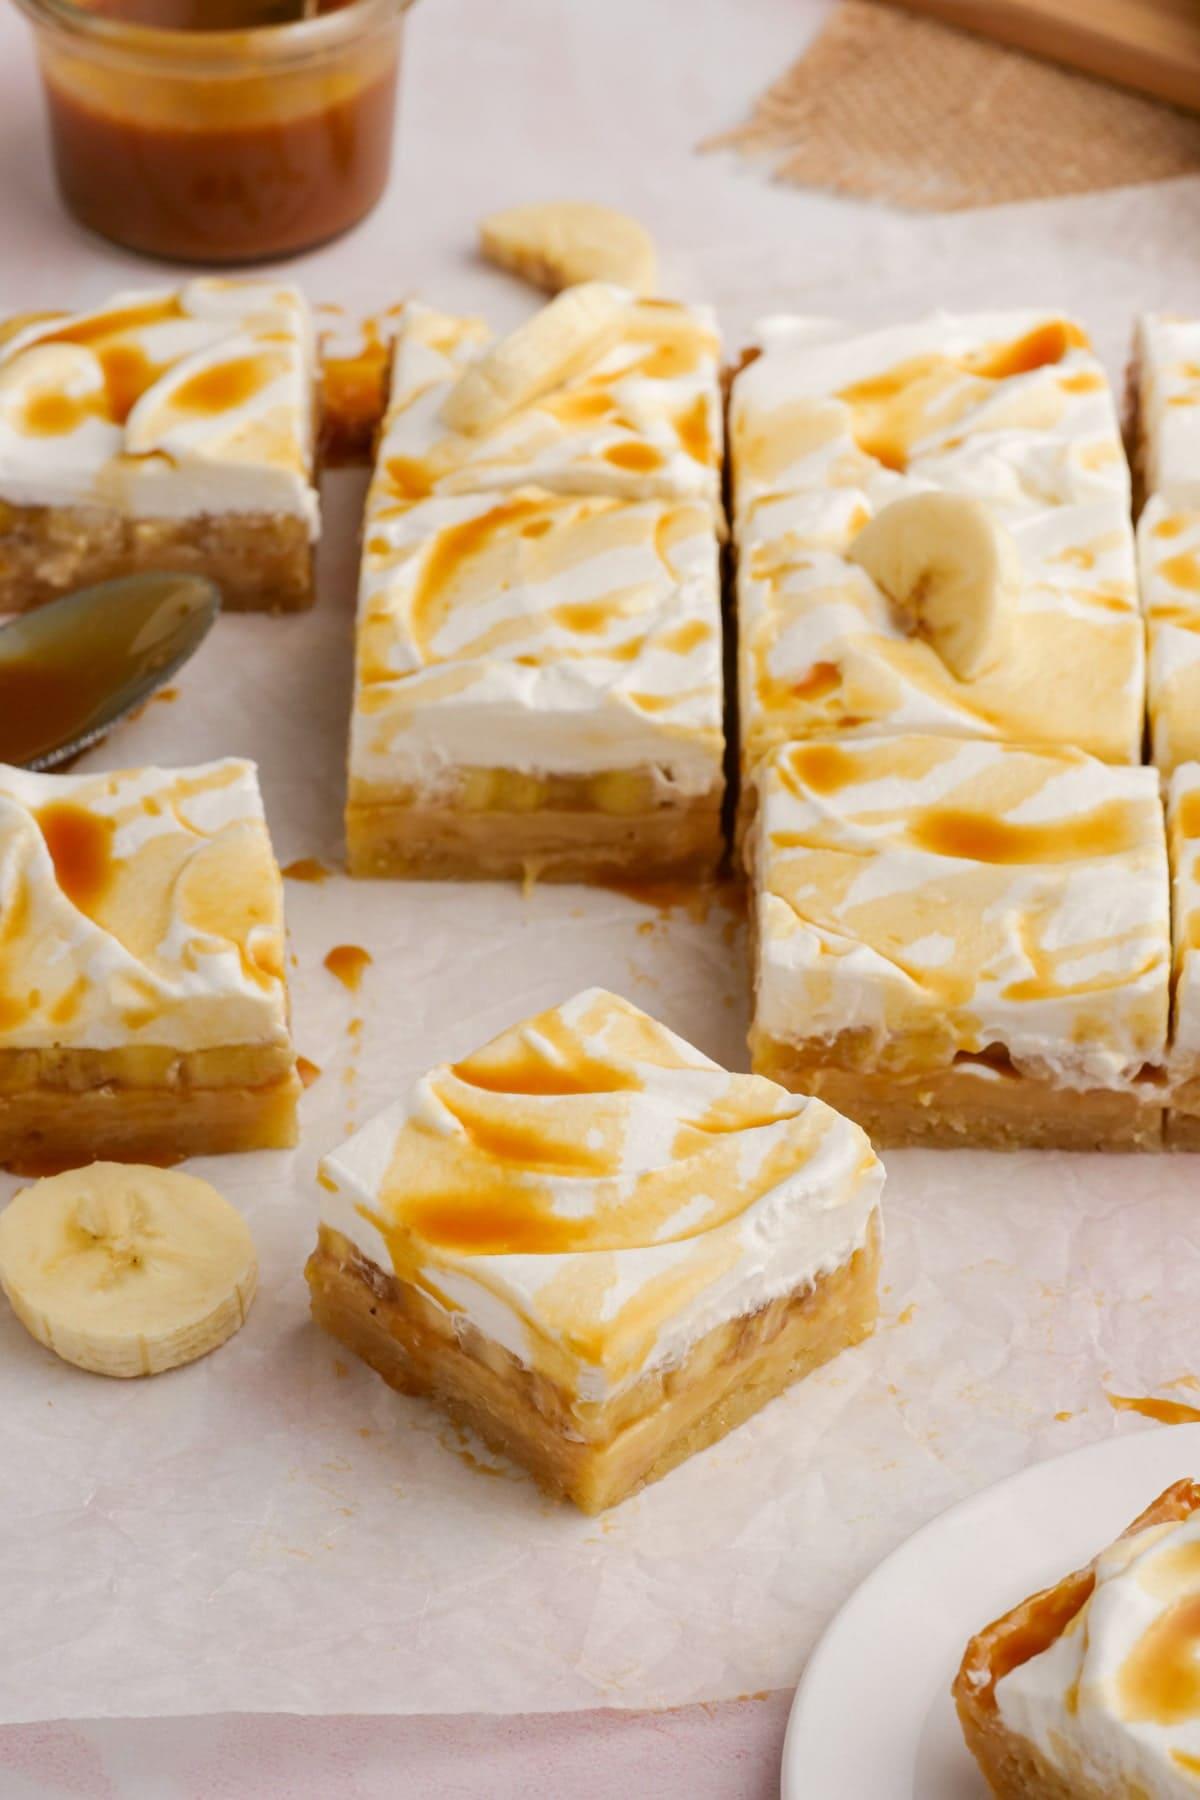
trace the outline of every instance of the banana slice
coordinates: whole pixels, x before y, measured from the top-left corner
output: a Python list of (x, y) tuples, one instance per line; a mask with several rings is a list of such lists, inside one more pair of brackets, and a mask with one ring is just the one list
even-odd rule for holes
[(99, 1162), (39, 1181), (19, 1193), (0, 1217), (0, 1282), (21, 1322), (38, 1341), (80, 1368), (117, 1378), (154, 1374), (194, 1360), (225, 1342), (243, 1324), (257, 1288), (257, 1259), (245, 1221), (210, 1184), (181, 1172), (136, 1165)]
[(656, 251), (649, 233), (634, 218), (604, 206), (580, 200), (525, 204), (498, 212), (480, 221), (480, 247), (485, 258), (552, 293), (575, 284), (593, 280), (613, 282), (639, 294), (653, 293), (656, 283)]
[(902, 498), (883, 508), (853, 539), (846, 554), (869, 574), (891, 602), (903, 629), (926, 640), (953, 675), (963, 682), (975, 681), (1004, 656), (1023, 579), (1019, 552), (1010, 534), (981, 501), (945, 492), (924, 492)]
[(453, 430), (476, 435), (491, 429), (518, 408), (534, 400), (606, 350), (618, 335), (629, 302), (620, 290), (596, 281), (568, 288), (508, 336), (496, 342), (465, 370), (442, 404), (441, 418)]

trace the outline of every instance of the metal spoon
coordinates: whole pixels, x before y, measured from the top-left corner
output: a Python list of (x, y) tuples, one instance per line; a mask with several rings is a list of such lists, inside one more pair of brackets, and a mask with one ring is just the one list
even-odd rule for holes
[(220, 592), (212, 582), (195, 575), (147, 572), (81, 589), (26, 613), (0, 629), (0, 761), (42, 771), (69, 760), (104, 737), (119, 722), (171, 678), (201, 644), (220, 609)]

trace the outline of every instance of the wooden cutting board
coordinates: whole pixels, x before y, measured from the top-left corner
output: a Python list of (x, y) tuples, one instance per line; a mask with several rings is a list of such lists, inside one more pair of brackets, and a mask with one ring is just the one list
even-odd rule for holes
[(892, 0), (895, 4), (1196, 112), (1200, 112), (1200, 0)]

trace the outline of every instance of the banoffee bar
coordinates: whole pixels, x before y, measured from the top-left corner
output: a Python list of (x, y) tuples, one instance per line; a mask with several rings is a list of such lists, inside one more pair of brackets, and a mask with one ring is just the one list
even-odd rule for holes
[(407, 503), (395, 499), (385, 471), (369, 498), (361, 582), (346, 824), (350, 870), (359, 875), (597, 878), (625, 873), (703, 875), (720, 861), (723, 786), (722, 635), (717, 542), (709, 509), (701, 499), (635, 501), (554, 494), (535, 488)]
[(593, 989), (510, 1030), (460, 1062), (439, 1067), (321, 1163), (322, 1221), (308, 1272), (314, 1318), (401, 1392), (425, 1396), (531, 1472), (542, 1486), (593, 1514), (619, 1502), (725, 1435), (787, 1386), (871, 1332), (876, 1317), (882, 1169), (863, 1133), (820, 1101), (792, 1096), (759, 1077), (730, 1074), (618, 996)]
[(754, 886), (755, 992), (751, 1045), (754, 1069), (790, 1088), (819, 1094), (864, 1126), (878, 1143), (1126, 1149), (1161, 1146), (1167, 1089), (1171, 937), (1166, 840), (1156, 770), (1109, 766), (1074, 750), (1033, 750), (930, 735), (883, 739), (817, 739), (779, 751), (758, 773), (758, 811), (748, 839)]
[(281, 877), (272, 853), (253, 765), (232, 760), (186, 769), (145, 768), (109, 774), (46, 775), (0, 766), (0, 1164), (61, 1165), (103, 1159), (154, 1161), (294, 1144), (299, 1086), (288, 1026)]
[(219, 584), (227, 608), (282, 611), (310, 605), (313, 598), (313, 546), (320, 526), (313, 468), (315, 370), (312, 328), (306, 303), (295, 288), (214, 278), (192, 280), (179, 289), (121, 293), (95, 311), (29, 313), (0, 322), (0, 613), (23, 610), (78, 586), (148, 569), (202, 574)]

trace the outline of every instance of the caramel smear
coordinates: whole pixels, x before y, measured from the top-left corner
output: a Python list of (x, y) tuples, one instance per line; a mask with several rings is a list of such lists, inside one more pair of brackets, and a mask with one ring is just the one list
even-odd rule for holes
[(350, 992), (357, 992), (360, 987), (364, 970), (372, 963), (373, 959), (368, 951), (360, 946), (345, 944), (332, 947), (323, 960), (324, 967)]
[(715, 905), (735, 914), (744, 910), (744, 893), (737, 884), (730, 882), (699, 884), (673, 880), (643, 881), (616, 876), (593, 884), (619, 894), (653, 910), (664, 920), (682, 913), (696, 923), (706, 923)]
[(304, 857), (293, 861), (282, 868), (283, 877), (291, 880), (314, 884), (320, 884), (327, 880), (331, 872), (329, 868), (317, 859)]
[(1112, 1393), (1105, 1390), (1105, 1396), (1112, 1408), (1117, 1411), (1129, 1411), (1167, 1425), (1200, 1422), (1200, 1408), (1183, 1402), (1151, 1396), (1125, 1396)]

